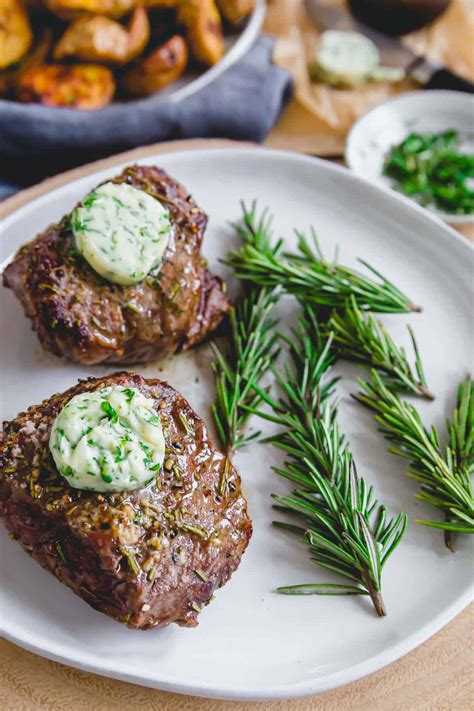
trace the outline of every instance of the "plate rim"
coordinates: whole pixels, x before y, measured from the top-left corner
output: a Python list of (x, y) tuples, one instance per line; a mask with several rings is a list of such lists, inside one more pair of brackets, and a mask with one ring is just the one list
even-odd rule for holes
[[(173, 142), (151, 145), (150, 152), (137, 157), (132, 156), (140, 148), (127, 151), (73, 169), (47, 179), (56, 182), (60, 177), (66, 180), (43, 192), (10, 211), (2, 218), (2, 205), (0, 201), (0, 239), (2, 228), (9, 224), (17, 212), (30, 207), (51, 193), (62, 190), (68, 185), (104, 172), (115, 169), (119, 170), (128, 163), (139, 164), (142, 160), (148, 164), (156, 157), (158, 161), (165, 156), (195, 153), (234, 153), (239, 157), (244, 153), (261, 153), (262, 155), (319, 165), (324, 170), (348, 177), (366, 188), (386, 195), (388, 199), (398, 202), (427, 220), (435, 224), (445, 232), (444, 238), (453, 238), (470, 252), (474, 252), (474, 244), (441, 218), (437, 213), (429, 211), (401, 193), (395, 191), (387, 185), (364, 178), (349, 167), (331, 162), (324, 158), (305, 154), (290, 150), (277, 149), (247, 142), (229, 141), (229, 145), (221, 145), (217, 138), (217, 145), (172, 149)], [(8, 202), (17, 200), (18, 195), (32, 191), (41, 186), (41, 182), (4, 200), (8, 211)], [(97, 169), (81, 174), (81, 170), (97, 165)], [(170, 149), (160, 153), (160, 146), (170, 145)], [(114, 161), (123, 156), (124, 160)]]
[[(403, 93), (389, 99), (375, 106), (357, 119), (350, 129), (346, 137), (344, 153), (345, 160), (349, 168), (357, 175), (361, 176), (359, 169), (359, 162), (353, 157), (360, 142), (359, 133), (362, 127), (378, 113), (397, 104), (408, 104), (412, 102), (418, 102), (422, 104), (437, 97), (442, 101), (464, 103), (471, 101), (474, 110), (474, 99), (463, 91), (441, 90), (422, 90)], [(436, 209), (428, 213), (438, 217), (449, 225), (468, 225), (474, 223), (474, 215), (455, 215)], [(383, 187), (387, 187), (379, 177), (369, 182)], [(417, 205), (416, 201), (408, 198), (412, 204)], [(399, 194), (394, 188), (389, 187), (394, 193)]]
[[(5, 639), (41, 656), (88, 672), (166, 691), (210, 698), (236, 700), (277, 700), (312, 695), (355, 681), (379, 670), (413, 650), (440, 630), (467, 606), (472, 598), (472, 589), (467, 589), (429, 623), (388, 649), (354, 665), (317, 679), (295, 682), (279, 687), (272, 686), (235, 690), (230, 685), (210, 686), (208, 682), (184, 683), (180, 680), (152, 678), (146, 675), (129, 672), (116, 662), (110, 666), (103, 662), (99, 665), (86, 659), (87, 654), (77, 653), (74, 658), (62, 652), (62, 646), (57, 644), (42, 645), (13, 629), (7, 630), (7, 624), (1, 624), (0, 633)], [(155, 160), (159, 163), (161, 156), (178, 156), (182, 154), (205, 153), (250, 156), (257, 154), (267, 157), (316, 166), (321, 170), (338, 175), (344, 175), (346, 179), (360, 185), (369, 193), (384, 193), (392, 203), (419, 215), (421, 219), (437, 227), (438, 239), (449, 240), (455, 239), (470, 257), (474, 254), (474, 246), (436, 215), (415, 204), (408, 198), (395, 192), (388, 187), (371, 182), (343, 167), (321, 159), (292, 152), (255, 146), (239, 147), (209, 147), (185, 149), (171, 153), (152, 153), (139, 159), (148, 162)], [(62, 184), (43, 193), (15, 209), (0, 222), (1, 230), (16, 220), (21, 211), (34, 209), (38, 202), (57, 192), (62, 191), (74, 183), (109, 170), (120, 169), (122, 163), (111, 165), (98, 165), (96, 169), (84, 175), (76, 175)]]
[(73, 662), (67, 657), (23, 639), (19, 641), (17, 637), (1, 630), (1, 636), (20, 647), (41, 657), (86, 672), (158, 690), (185, 695), (219, 700), (240, 701), (274, 701), (313, 696), (355, 682), (381, 670), (414, 650), (437, 633), (472, 603), (472, 592), (468, 591), (446, 609), (443, 614), (438, 615), (436, 624), (428, 623), (417, 632), (390, 648), (389, 652), (381, 653), (350, 667), (343, 669), (314, 681), (306, 681), (287, 684), (281, 688), (273, 686), (259, 687), (257, 691), (251, 688), (246, 693), (242, 690), (234, 691), (231, 685), (211, 686), (206, 682), (187, 684), (177, 680), (164, 681), (144, 675), (136, 674), (110, 667), (105, 663), (101, 666), (84, 660), (80, 654)]

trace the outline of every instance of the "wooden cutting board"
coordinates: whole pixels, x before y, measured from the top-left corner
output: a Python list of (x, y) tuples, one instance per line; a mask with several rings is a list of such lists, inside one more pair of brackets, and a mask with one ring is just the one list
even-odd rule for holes
[[(245, 703), (202, 699), (157, 691), (75, 670), (25, 651), (5, 640), (0, 640), (0, 709), (7, 711), (206, 711), (307, 711), (401, 711), (471, 711), (474, 694), (474, 683), (472, 641), (474, 629), (474, 604), (441, 631), (414, 651), (379, 672), (357, 682), (317, 696), (289, 701)], [(52, 189), (103, 168), (112, 167), (119, 163), (137, 161), (150, 155), (200, 148), (218, 148), (237, 145), (243, 149), (251, 145), (222, 140), (178, 141), (139, 148), (56, 176), (17, 194), (0, 204), (0, 219)]]

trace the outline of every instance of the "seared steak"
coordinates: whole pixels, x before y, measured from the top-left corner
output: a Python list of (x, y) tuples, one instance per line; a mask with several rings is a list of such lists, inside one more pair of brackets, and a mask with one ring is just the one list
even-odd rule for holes
[[(237, 568), (251, 536), (252, 528), (237, 472), (213, 446), (204, 424), (181, 395), (166, 383), (158, 380), (146, 380), (134, 373), (120, 373), (109, 376), (82, 381), (64, 393), (55, 395), (5, 424), (0, 450), (0, 511), (8, 530), (39, 563), (95, 608), (131, 627), (145, 629), (174, 622), (187, 627), (196, 626), (198, 613), (211, 600), (214, 591), (225, 583)], [(167, 448), (163, 469), (156, 481), (145, 488), (124, 494), (102, 494), (73, 489), (57, 471), (48, 444), (52, 423), (63, 406), (76, 394), (106, 387), (112, 385), (134, 387), (153, 400), (162, 423)]]
[(109, 282), (97, 274), (76, 250), (68, 215), (60, 223), (51, 226), (31, 242), (22, 247), (4, 272), (3, 285), (13, 289), (45, 348), (55, 354), (83, 364), (143, 362), (190, 347), (206, 338), (218, 325), (230, 307), (221, 280), (209, 272), (200, 253), (200, 248), (207, 217), (188, 194), (186, 189), (157, 167), (132, 166), (111, 182), (128, 184), (157, 198), (169, 209), (173, 232), (161, 266), (152, 271), (144, 281), (129, 287)]

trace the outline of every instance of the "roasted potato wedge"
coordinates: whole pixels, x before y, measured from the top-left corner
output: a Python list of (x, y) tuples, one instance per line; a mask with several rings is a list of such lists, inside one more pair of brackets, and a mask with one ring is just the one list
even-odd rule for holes
[(182, 0), (177, 10), (178, 22), (182, 24), (186, 30), (191, 52), (198, 61), (206, 65), (212, 65), (216, 63), (222, 58), (224, 47), (221, 19), (214, 0)]
[(223, 17), (231, 23), (235, 23), (247, 16), (254, 10), (256, 4), (256, 0), (216, 0), (217, 6)]
[(143, 50), (148, 42), (150, 34), (150, 27), (146, 10), (141, 7), (134, 10), (127, 28), (112, 19), (102, 16), (91, 16), (81, 18), (75, 21), (68, 27), (56, 46), (54, 52), (54, 59), (62, 59), (66, 57), (74, 57), (86, 62), (108, 62), (116, 64), (125, 64), (136, 58)]
[(33, 67), (44, 64), (52, 46), (52, 32), (48, 29), (44, 29), (39, 36), (35, 39), (32, 47), (28, 53), (24, 55), (18, 64), (14, 67), (0, 72), (0, 95), (5, 95), (12, 91), (18, 82), (22, 74)]
[(0, 69), (5, 68), (19, 61), (28, 50), (33, 40), (33, 35), (27, 14), (19, 0), (1, 0), (0, 7)]
[(137, 0), (44, 0), (48, 9), (62, 19), (67, 20), (73, 20), (86, 15), (103, 15), (112, 18), (118, 18), (126, 14), (132, 10), (138, 5)]
[(115, 86), (113, 75), (109, 69), (101, 66), (84, 64), (72, 66), (62, 65), (45, 65), (28, 70), (21, 76), (17, 86), (17, 97), (20, 101), (40, 103), (47, 106), (73, 108), (87, 110), (102, 108), (110, 102), (114, 94)]
[(140, 97), (151, 95), (173, 82), (184, 72), (188, 59), (188, 49), (185, 40), (179, 35), (174, 35), (145, 58), (138, 62), (126, 72), (122, 78), (121, 86), (125, 92), (131, 96)]

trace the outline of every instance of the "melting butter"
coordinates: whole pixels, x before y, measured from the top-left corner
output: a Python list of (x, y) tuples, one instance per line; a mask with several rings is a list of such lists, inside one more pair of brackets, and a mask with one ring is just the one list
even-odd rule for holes
[(124, 183), (119, 184), (108, 182), (91, 192), (72, 213), (71, 225), (77, 249), (96, 272), (109, 281), (123, 285), (135, 284), (144, 280), (151, 270), (160, 265), (169, 242), (172, 230), (168, 209), (161, 202), (145, 192)]
[(127, 388), (119, 386), (110, 386), (100, 390), (82, 393), (75, 396), (63, 407), (54, 421), (50, 437), (49, 447), (60, 474), (67, 479), (69, 485), (75, 488), (100, 492), (120, 492), (132, 490), (146, 486), (160, 474), (165, 454), (165, 444), (161, 422), (154, 409), (154, 402), (135, 388)]

